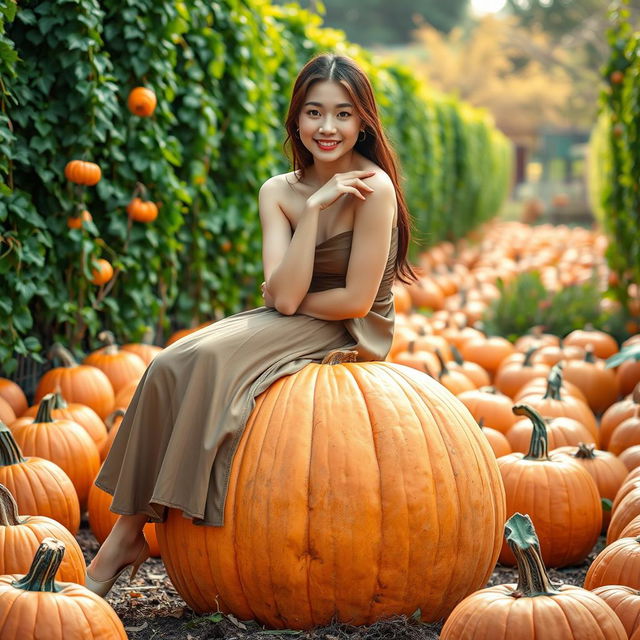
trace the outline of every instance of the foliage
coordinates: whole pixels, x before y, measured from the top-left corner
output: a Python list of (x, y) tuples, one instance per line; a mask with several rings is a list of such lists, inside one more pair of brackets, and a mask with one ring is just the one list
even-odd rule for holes
[[(324, 18), (324, 22), (327, 27), (345, 30), (348, 39), (363, 46), (375, 46), (410, 42), (412, 32), (418, 24), (427, 22), (440, 31), (447, 32), (464, 20), (468, 12), (469, 0), (451, 0), (445, 3), (440, 0), (400, 0), (392, 3), (385, 0), (351, 0), (345, 9), (345, 3), (341, 0), (300, 0), (300, 4), (312, 11), (318, 11)], [(278, 4), (284, 4), (291, 0), (284, 0)]]
[(607, 39), (611, 50), (609, 60), (602, 70), (602, 75), (605, 85), (601, 92), (599, 121), (592, 134), (590, 152), (594, 158), (603, 158), (591, 184), (592, 198), (604, 214), (604, 228), (610, 240), (606, 258), (614, 275), (612, 290), (619, 301), (627, 305), (634, 289), (640, 282), (640, 191), (638, 180), (640, 173), (640, 112), (638, 106), (640, 99), (640, 33), (634, 32), (630, 19), (630, 14), (625, 2), (613, 6), (610, 12), (611, 26), (607, 33)]
[(602, 291), (595, 281), (564, 287), (556, 292), (547, 292), (538, 271), (522, 273), (510, 282), (497, 281), (501, 296), (490, 305), (483, 319), (484, 328), (489, 335), (502, 335), (513, 341), (530, 330), (533, 326), (540, 326), (545, 331), (563, 337), (575, 329), (582, 329), (588, 324), (611, 334), (620, 342), (629, 336), (625, 327), (626, 314), (620, 309), (613, 311), (605, 311), (601, 309)]
[[(576, 127), (590, 128), (595, 114), (598, 92), (598, 65), (588, 65), (584, 59), (582, 41), (577, 41), (570, 48), (563, 42), (555, 42), (546, 31), (533, 31), (522, 26), (514, 16), (499, 16), (487, 15), (476, 20), (471, 27), (457, 27), (446, 35), (427, 25), (415, 31), (415, 43), (407, 48), (388, 52), (397, 59), (410, 62), (418, 75), (436, 89), (453, 94), (472, 105), (488, 109), (492, 113), (501, 129), (512, 133), (536, 135), (541, 126)], [(604, 61), (604, 51), (599, 60)]]
[[(5, 375), (15, 370), (17, 354), (34, 354), (58, 338), (77, 351), (92, 349), (98, 331), (111, 328), (121, 342), (140, 339), (149, 326), (155, 329), (158, 343), (173, 326), (189, 326), (260, 304), (261, 238), (257, 206), (257, 189), (270, 176), (290, 168), (282, 150), (285, 112), (296, 72), (313, 54), (334, 49), (356, 58), (371, 76), (387, 130), (400, 155), (410, 207), (421, 228), (424, 244), (455, 237), (495, 214), (505, 196), (509, 181), (509, 145), (484, 114), (427, 91), (406, 67), (377, 57), (346, 40), (344, 33), (322, 27), (322, 19), (293, 5), (276, 7), (263, 0), (165, 2), (118, 0), (25, 0), (18, 7), (10, 0), (0, 0), (0, 75), (2, 82), (0, 121), (0, 220), (3, 229), (0, 238), (0, 364)], [(95, 187), (73, 185), (64, 179), (64, 167), (70, 159), (92, 160), (101, 166), (103, 178)], [(159, 101), (152, 117), (139, 118), (125, 106), (131, 88), (138, 86), (152, 87)], [(130, 221), (125, 207), (143, 186), (146, 198), (158, 203), (159, 217), (150, 224)], [(90, 283), (92, 262), (105, 257), (116, 270), (111, 281), (99, 287)], [(86, 208), (94, 218), (80, 229), (68, 229), (67, 218)], [(447, 120), (447, 135), (440, 134), (437, 123)]]

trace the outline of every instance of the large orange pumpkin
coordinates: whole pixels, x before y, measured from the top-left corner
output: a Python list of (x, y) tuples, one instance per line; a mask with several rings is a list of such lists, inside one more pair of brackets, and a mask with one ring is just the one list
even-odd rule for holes
[(86, 567), (82, 551), (73, 535), (61, 524), (50, 518), (39, 515), (19, 515), (17, 505), (11, 493), (4, 485), (0, 484), (0, 575), (28, 572), (34, 553), (43, 539), (52, 536), (64, 542), (68, 550), (56, 576), (60, 581), (84, 584)]
[(80, 508), (76, 491), (69, 477), (59, 466), (52, 462), (39, 457), (24, 457), (10, 430), (0, 421), (0, 483), (5, 485), (15, 498), (21, 513), (34, 514), (50, 517), (63, 525), (73, 534), (77, 533), (80, 523)]
[(167, 521), (157, 527), (162, 556), (172, 582), (186, 602), (196, 611), (229, 610), (242, 619), (255, 619), (270, 627), (308, 628), (338, 619), (359, 625), (395, 614), (411, 614), (419, 608), (427, 621), (446, 616), (461, 599), (486, 582), (497, 558), (505, 515), (502, 486), (492, 450), (466, 408), (434, 379), (414, 369), (386, 362), (342, 362), (333, 353), (321, 364), (311, 363), (297, 373), (280, 379), (258, 397), (232, 462), (223, 527), (194, 526), (179, 510), (170, 510)]
[(0, 639), (5, 640), (24, 640), (38, 638), (49, 640), (68, 640), (75, 638), (86, 640), (127, 640), (128, 637), (118, 616), (104, 599), (94, 594), (82, 585), (55, 581), (55, 577), (65, 552), (65, 544), (49, 536), (41, 542), (27, 575), (11, 574), (0, 576)]
[(576, 640), (580, 639), (623, 640), (627, 637), (624, 627), (612, 610), (599, 598), (585, 589), (571, 585), (556, 585), (551, 582), (544, 565), (539, 542), (529, 516), (516, 513), (505, 524), (506, 540), (517, 561), (519, 580), (517, 584), (506, 584), (489, 587), (476, 592), (459, 604), (445, 622), (440, 636), (440, 640), (504, 640)]
[(616, 614), (624, 626), (630, 639), (636, 630), (640, 628), (640, 592), (636, 589), (622, 585), (606, 585), (593, 589), (593, 593), (605, 601)]

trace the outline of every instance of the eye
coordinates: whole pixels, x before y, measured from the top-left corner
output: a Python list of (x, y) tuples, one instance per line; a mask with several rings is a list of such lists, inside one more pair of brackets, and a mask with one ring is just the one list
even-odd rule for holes
[(339, 115), (343, 115), (348, 117), (352, 114), (350, 112), (346, 112), (344, 111), (339, 114)]
[(313, 115), (315, 113), (319, 114), (319, 111), (316, 109), (309, 109), (306, 113), (309, 115)]

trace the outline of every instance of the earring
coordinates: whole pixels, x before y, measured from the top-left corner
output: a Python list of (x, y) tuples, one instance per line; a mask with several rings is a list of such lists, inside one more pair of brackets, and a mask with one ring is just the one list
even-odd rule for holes
[(299, 128), (297, 128), (296, 130), (296, 134), (299, 138)]
[(367, 134), (366, 130), (361, 130), (361, 134), (362, 132), (364, 134), (362, 138), (358, 137), (358, 141), (361, 142), (363, 142), (366, 138)]

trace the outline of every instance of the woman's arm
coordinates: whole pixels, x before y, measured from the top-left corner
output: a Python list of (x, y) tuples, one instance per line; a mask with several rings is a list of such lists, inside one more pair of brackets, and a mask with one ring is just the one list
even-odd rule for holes
[(376, 190), (356, 208), (351, 250), (344, 288), (335, 288), (320, 292), (308, 293), (295, 312), (326, 320), (341, 320), (365, 316), (371, 308), (380, 285), (388, 259), (393, 220), (396, 207), (395, 189), (389, 177), (382, 172), (378, 172), (375, 178), (368, 182)]
[(314, 260), (318, 218), (320, 211), (318, 206), (306, 206), (293, 234), (288, 220), (278, 203), (278, 195), (282, 176), (276, 176), (264, 183), (259, 192), (259, 210), (263, 233), (263, 265), (266, 284), (276, 309), (287, 316), (295, 311), (292, 301), (300, 300), (308, 289), (311, 281)]

